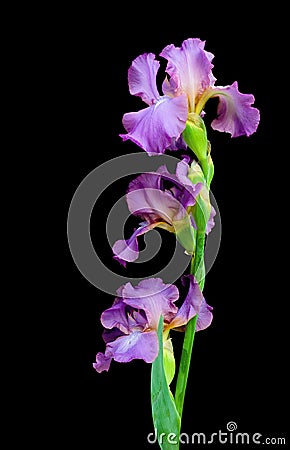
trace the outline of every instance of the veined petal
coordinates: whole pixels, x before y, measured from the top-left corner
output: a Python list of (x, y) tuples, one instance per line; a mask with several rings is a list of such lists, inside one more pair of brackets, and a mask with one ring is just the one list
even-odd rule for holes
[(107, 344), (106, 352), (109, 352), (114, 360), (118, 362), (129, 362), (134, 359), (142, 359), (148, 363), (152, 363), (157, 357), (159, 348), (158, 339), (156, 331), (151, 331), (145, 332), (135, 331), (128, 335), (122, 336), (118, 338), (113, 342)]
[(123, 140), (131, 140), (147, 152), (150, 155), (165, 153), (166, 148), (170, 147), (173, 139), (178, 139), (185, 127), (188, 112), (187, 107), (187, 100), (185, 94), (178, 97), (172, 98), (165, 96), (161, 97), (152, 105), (137, 112), (126, 113), (123, 117), (123, 124), (128, 133), (120, 135)]
[(155, 55), (151, 53), (138, 56), (132, 63), (131, 67), (129, 68), (128, 75), (129, 90), (131, 94), (141, 97), (144, 102), (150, 105), (159, 97), (159, 95), (156, 84), (156, 77), (160, 64), (156, 59), (155, 61)]
[(166, 224), (172, 225), (174, 220), (179, 220), (184, 217), (187, 213), (181, 202), (170, 193), (155, 189), (146, 188), (135, 190), (127, 193), (126, 198), (128, 207), (131, 213), (143, 217), (146, 221), (154, 223), (158, 221), (168, 223)]
[(190, 112), (195, 112), (195, 105), (198, 98), (206, 88), (213, 84), (215, 80), (212, 74), (211, 70), (213, 66), (211, 62), (213, 58), (212, 54), (204, 50), (204, 42), (198, 39), (188, 39), (183, 42), (181, 47), (176, 47), (172, 44), (164, 48), (160, 55), (168, 60), (166, 71), (170, 76), (174, 78), (176, 85), (176, 79), (179, 79), (180, 86), (183, 92), (187, 94), (189, 102), (189, 106)]
[(255, 102), (254, 95), (248, 94), (243, 94), (238, 91), (238, 83), (234, 82), (231, 86), (210, 88), (207, 98), (212, 97), (219, 97), (218, 114), (218, 118), (214, 120), (211, 125), (213, 129), (223, 132), (228, 132), (234, 137), (245, 135), (249, 136), (255, 132), (258, 126), (260, 119), (260, 114), (258, 109), (250, 106)]
[(155, 226), (157, 226), (156, 224), (150, 225), (152, 224), (145, 223), (136, 229), (132, 235), (128, 240), (117, 240), (114, 244), (112, 248), (114, 254), (114, 258), (121, 264), (125, 267), (127, 262), (133, 262), (138, 258), (139, 254), (138, 242), (137, 237), (147, 232)]
[(198, 331), (202, 330), (206, 328), (211, 324), (213, 317), (212, 311), (214, 309), (206, 303), (205, 299), (203, 299), (198, 315), (197, 321), (196, 324), (196, 331)]
[(190, 283), (188, 293), (182, 305), (178, 311), (175, 317), (171, 322), (167, 328), (175, 328), (180, 327), (187, 324), (191, 318), (192, 318), (197, 314), (199, 314), (202, 303), (205, 301), (202, 293), (197, 282), (195, 280), (193, 275), (183, 276), (183, 280), (188, 278)]
[(100, 352), (96, 354), (96, 363), (93, 363), (93, 366), (95, 370), (99, 373), (100, 373), (103, 371), (108, 371), (109, 369), (112, 358), (111, 356), (107, 356), (107, 355)]
[(141, 281), (138, 285), (133, 287), (129, 282), (124, 287), (123, 296), (124, 294), (124, 303), (138, 309), (142, 309), (145, 311), (149, 327), (157, 331), (161, 314), (164, 318), (164, 321), (171, 321), (177, 312), (177, 308), (173, 303), (179, 298), (179, 292), (176, 286), (169, 284), (164, 284), (160, 278), (151, 278)]

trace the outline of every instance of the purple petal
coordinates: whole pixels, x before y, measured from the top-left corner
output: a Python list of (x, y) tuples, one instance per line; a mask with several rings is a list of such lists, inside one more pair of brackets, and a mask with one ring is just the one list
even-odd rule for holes
[(182, 305), (178, 311), (175, 317), (169, 325), (169, 328), (173, 328), (180, 327), (187, 324), (189, 320), (199, 313), (201, 306), (204, 301), (204, 298), (198, 284), (195, 280), (193, 275), (189, 275), (182, 278), (189, 279), (190, 283), (188, 293)]
[(119, 302), (115, 304), (110, 308), (106, 309), (101, 315), (101, 322), (104, 328), (110, 329), (117, 328), (124, 333), (127, 333), (129, 330), (129, 326), (126, 311), (126, 306), (123, 301), (119, 301)]
[(211, 210), (209, 219), (206, 226), (206, 234), (208, 235), (215, 225), (214, 218), (216, 214), (216, 212), (213, 206), (211, 206)]
[(211, 62), (213, 58), (212, 54), (204, 50), (204, 45), (205, 43), (198, 39), (187, 39), (182, 44), (181, 48), (176, 47), (172, 44), (164, 48), (160, 55), (168, 60), (166, 71), (174, 80), (178, 79), (183, 92), (188, 95), (190, 111), (194, 112), (197, 98), (200, 96), (205, 89), (214, 83), (215, 79), (212, 74), (211, 70), (213, 66)]
[(115, 340), (119, 337), (124, 335), (124, 333), (117, 328), (113, 328), (111, 329), (105, 329), (102, 334), (102, 337), (104, 341), (106, 344)]
[(158, 101), (149, 107), (136, 112), (127, 113), (123, 117), (123, 124), (128, 133), (120, 135), (123, 140), (131, 140), (143, 149), (150, 155), (159, 154), (163, 153), (171, 144), (173, 139), (178, 139), (185, 128), (188, 112), (186, 95), (182, 95), (175, 98), (170, 98), (166, 96), (160, 97)]
[(213, 315), (211, 311), (214, 309), (206, 303), (205, 299), (203, 299), (198, 315), (196, 326), (196, 331), (199, 331), (204, 329), (211, 325), (211, 321), (212, 323)]
[(129, 282), (124, 287), (124, 303), (125, 303), (137, 309), (142, 309), (145, 311), (148, 321), (149, 327), (155, 330), (157, 330), (161, 314), (164, 318), (164, 321), (171, 321), (177, 312), (177, 307), (173, 304), (179, 297), (179, 292), (176, 286), (168, 284), (164, 284), (160, 278), (153, 278), (141, 281), (138, 285), (133, 287)]
[(245, 135), (249, 136), (255, 132), (258, 126), (260, 119), (260, 114), (258, 109), (251, 107), (255, 100), (253, 95), (249, 94), (243, 94), (238, 91), (238, 85), (235, 81), (231, 86), (221, 87), (216, 87), (211, 90), (213, 97), (219, 96), (218, 114), (218, 118), (214, 120), (211, 125), (213, 129), (223, 132), (228, 132), (234, 137)]
[(127, 192), (130, 192), (136, 190), (145, 188), (160, 189), (161, 187), (161, 177), (159, 173), (151, 172), (153, 173), (150, 172), (139, 175), (137, 178), (130, 182)]
[(143, 217), (147, 221), (152, 223), (157, 221), (166, 223), (172, 225), (175, 220), (179, 220), (186, 215), (186, 210), (178, 199), (174, 198), (173, 193), (165, 192), (160, 190), (148, 188), (136, 190), (127, 193), (127, 204), (129, 209), (132, 214)]
[(155, 55), (151, 53), (141, 55), (134, 60), (128, 72), (128, 76), (129, 90), (131, 94), (141, 97), (143, 101), (149, 105), (151, 105), (154, 101), (158, 99), (159, 95), (156, 84), (156, 77), (160, 64), (156, 59), (155, 61)]
[(114, 257), (118, 262), (125, 266), (126, 266), (126, 262), (132, 262), (137, 259), (139, 255), (139, 251), (137, 237), (147, 232), (152, 229), (152, 225), (145, 223), (140, 226), (137, 230), (135, 230), (131, 237), (127, 240), (118, 240), (113, 244), (112, 250), (115, 256)]
[(157, 333), (154, 331), (143, 332), (137, 331), (127, 335), (123, 336), (112, 342), (107, 345), (107, 351), (111, 353), (114, 360), (118, 362), (129, 362), (134, 359), (142, 359), (148, 363), (152, 363), (156, 358), (158, 354), (159, 348)]
[(100, 352), (96, 355), (96, 363), (93, 363), (93, 366), (95, 370), (99, 373), (100, 373), (103, 371), (108, 371), (109, 369), (112, 358), (111, 356), (107, 356), (104, 354)]

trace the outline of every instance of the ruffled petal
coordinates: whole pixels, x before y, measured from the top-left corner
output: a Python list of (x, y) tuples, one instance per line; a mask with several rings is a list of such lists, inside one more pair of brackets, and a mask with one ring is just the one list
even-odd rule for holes
[(260, 119), (260, 114), (258, 109), (250, 106), (255, 102), (254, 95), (248, 94), (243, 94), (238, 91), (238, 83), (234, 82), (231, 86), (210, 88), (210, 97), (219, 97), (218, 114), (218, 118), (214, 120), (211, 125), (213, 129), (223, 132), (228, 132), (234, 137), (245, 135), (249, 136), (255, 132), (258, 126)]
[[(174, 78), (174, 84), (176, 84), (178, 79), (181, 90), (187, 94), (189, 101), (189, 107), (191, 112), (195, 112), (195, 105), (198, 98), (204, 90), (214, 83), (215, 79), (211, 71), (213, 66), (211, 62), (213, 58), (212, 54), (204, 50), (205, 43), (199, 39), (188, 39), (183, 42), (181, 47), (176, 47), (172, 44), (164, 48), (160, 55), (168, 60), (166, 71), (170, 76)], [(168, 92), (169, 86), (167, 82), (164, 86)]]
[(107, 355), (100, 352), (96, 355), (96, 363), (93, 363), (93, 366), (95, 370), (99, 373), (100, 373), (103, 371), (108, 371), (109, 369), (112, 358), (111, 356), (107, 356)]
[(117, 328), (124, 333), (129, 332), (129, 326), (126, 311), (126, 305), (122, 302), (124, 301), (120, 301), (115, 304), (110, 308), (106, 309), (101, 315), (101, 322), (104, 328), (110, 329)]
[(195, 280), (193, 275), (183, 276), (183, 280), (188, 278), (190, 283), (188, 293), (182, 305), (178, 311), (175, 317), (171, 322), (167, 328), (175, 328), (180, 327), (187, 324), (191, 318), (193, 318), (197, 313), (198, 315), (202, 304), (205, 300), (197, 282)]
[(160, 278), (151, 278), (140, 282), (137, 286), (133, 286), (129, 283), (125, 284), (123, 293), (124, 297), (124, 303), (138, 309), (141, 309), (145, 311), (149, 327), (157, 331), (161, 314), (164, 318), (164, 321), (171, 321), (177, 312), (177, 307), (173, 304), (179, 297), (179, 292), (176, 286), (169, 284), (164, 284)]
[(147, 232), (154, 227), (150, 224), (146, 223), (136, 229), (132, 235), (128, 240), (118, 240), (113, 244), (112, 250), (115, 256), (113, 258), (117, 260), (121, 264), (126, 268), (126, 262), (132, 262), (136, 260), (139, 256), (139, 252), (138, 243), (137, 237)]
[(118, 362), (129, 362), (134, 359), (142, 359), (148, 363), (152, 363), (156, 358), (158, 354), (159, 348), (157, 333), (155, 331), (151, 331), (145, 332), (135, 331), (128, 335), (120, 337), (113, 342), (108, 343), (106, 352), (110, 352), (114, 360)]
[(131, 94), (141, 97), (144, 102), (150, 105), (159, 97), (159, 95), (156, 84), (156, 77), (160, 64), (156, 59), (155, 61), (155, 55), (151, 53), (138, 56), (132, 63), (131, 67), (129, 68), (128, 75), (129, 90)]
[(128, 193), (126, 196), (128, 207), (132, 214), (143, 217), (146, 221), (154, 223), (154, 222), (164, 222), (172, 227), (174, 220), (179, 220), (186, 215), (186, 210), (178, 199), (175, 198), (171, 193), (149, 188), (145, 188), (143, 189), (135, 190)]
[(123, 124), (128, 133), (120, 135), (123, 140), (131, 140), (143, 149), (150, 155), (161, 154), (171, 145), (173, 139), (178, 139), (185, 128), (188, 110), (187, 109), (187, 100), (185, 94), (175, 98), (170, 98), (166, 96), (160, 97), (158, 101), (151, 106), (142, 110), (125, 114), (123, 118)]
[(196, 326), (196, 331), (200, 331), (210, 326), (211, 322), (212, 322), (213, 316), (212, 312), (210, 312), (214, 309), (206, 303), (205, 299), (203, 299), (198, 315)]

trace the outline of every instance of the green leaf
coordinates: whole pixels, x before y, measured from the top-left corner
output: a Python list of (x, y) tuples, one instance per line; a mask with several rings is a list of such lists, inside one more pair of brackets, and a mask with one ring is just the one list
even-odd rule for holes
[(162, 450), (179, 450), (180, 417), (176, 408), (175, 402), (168, 386), (164, 369), (163, 350), (163, 318), (161, 315), (158, 328), (159, 352), (158, 356), (152, 365), (151, 380), (151, 400), (153, 421), (156, 431), (159, 445)]

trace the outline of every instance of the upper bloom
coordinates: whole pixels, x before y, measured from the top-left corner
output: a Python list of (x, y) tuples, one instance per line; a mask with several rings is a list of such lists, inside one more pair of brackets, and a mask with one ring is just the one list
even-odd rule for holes
[(196, 199), (202, 188), (202, 183), (198, 183), (194, 184), (185, 176), (185, 172), (189, 170), (188, 163), (184, 160), (177, 164), (176, 174), (169, 173), (165, 166), (161, 166), (155, 173), (146, 173), (139, 176), (129, 184), (128, 192), (126, 196), (128, 208), (133, 215), (140, 217), (143, 221), (140, 225), (134, 232), (130, 239), (116, 241), (113, 247), (114, 258), (124, 265), (128, 262), (134, 261), (138, 258), (139, 254), (137, 237), (147, 232), (156, 227), (160, 227), (176, 234), (178, 240), (188, 253), (193, 253), (195, 244), (193, 235), (194, 231), (192, 217), (189, 211), (196, 203)]
[(212, 323), (212, 308), (206, 302), (193, 276), (189, 275), (183, 278), (189, 280), (189, 287), (187, 295), (179, 310), (175, 303), (179, 297), (178, 288), (174, 285), (166, 284), (159, 278), (152, 278), (141, 281), (137, 286), (132, 286), (129, 282), (118, 289), (116, 298), (112, 307), (104, 311), (101, 316), (101, 322), (105, 329), (103, 336), (106, 346), (105, 354), (100, 352), (96, 355), (96, 361), (93, 365), (97, 372), (108, 371), (112, 360), (119, 362), (128, 362), (134, 359), (142, 359), (148, 363), (153, 362), (158, 355), (159, 347), (157, 332), (160, 317), (163, 316), (164, 322), (164, 331), (167, 336), (170, 329), (184, 327), (192, 317), (198, 314), (196, 326), (196, 331), (204, 330)]
[(150, 155), (163, 153), (167, 148), (176, 149), (176, 143), (182, 143), (182, 133), (185, 129), (187, 120), (193, 120), (195, 115), (203, 115), (203, 109), (209, 98), (219, 97), (218, 111), (218, 117), (212, 122), (212, 126), (215, 130), (228, 132), (234, 137), (242, 135), (250, 135), (256, 131), (260, 117), (258, 109), (251, 106), (254, 102), (254, 96), (249, 94), (243, 94), (239, 92), (237, 82), (225, 87), (215, 85), (216, 80), (212, 73), (213, 63), (212, 65), (213, 54), (204, 50), (205, 42), (198, 39), (188, 39), (183, 42), (181, 47), (176, 47), (172, 44), (165, 47), (159, 55), (168, 60), (166, 71), (170, 78), (166, 77), (162, 85), (163, 96), (158, 93), (156, 82), (156, 77), (160, 64), (152, 53), (141, 55), (134, 60), (128, 72), (128, 80), (130, 93), (140, 97), (149, 106), (139, 111), (125, 114), (123, 118), (123, 124), (128, 133), (120, 136), (125, 140), (130, 139), (146, 151)]

